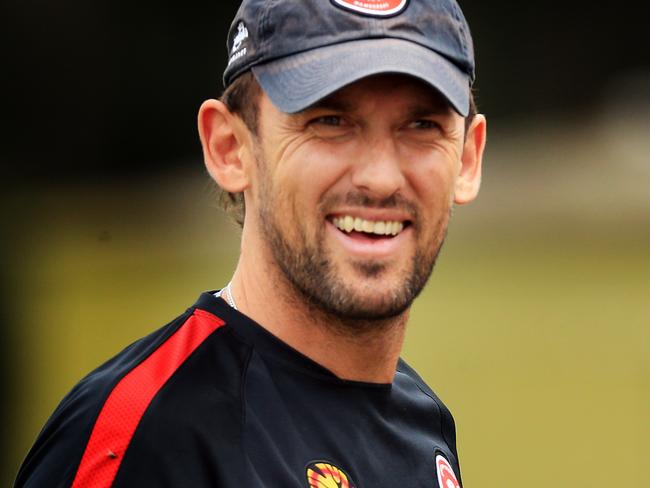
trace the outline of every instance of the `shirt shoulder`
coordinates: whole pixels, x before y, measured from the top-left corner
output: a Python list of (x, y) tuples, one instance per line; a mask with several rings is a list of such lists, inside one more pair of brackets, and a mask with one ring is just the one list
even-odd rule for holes
[[(194, 400), (207, 391), (212, 392), (215, 402), (237, 402), (236, 377), (246, 361), (247, 348), (229, 332), (224, 320), (208, 311), (193, 307), (168, 324), (131, 345), (82, 379), (65, 397), (45, 425), (18, 472), (15, 487), (109, 486), (129, 463), (132, 453), (137, 452), (140, 445), (155, 446), (159, 428), (154, 432), (147, 428), (151, 419), (170, 417), (184, 405), (200, 404)], [(224, 372), (222, 376), (210, 374), (209, 366)], [(185, 417), (176, 414), (177, 421)]]
[(455, 422), (450, 410), (439, 397), (420, 376), (417, 372), (401, 358), (398, 363), (397, 372), (405, 376), (411, 381), (415, 383), (420, 391), (432, 399), (438, 409), (441, 421), (440, 430), (449, 451), (446, 455), (451, 455), (451, 462), (455, 464), (459, 472), (459, 465), (457, 449), (456, 430)]

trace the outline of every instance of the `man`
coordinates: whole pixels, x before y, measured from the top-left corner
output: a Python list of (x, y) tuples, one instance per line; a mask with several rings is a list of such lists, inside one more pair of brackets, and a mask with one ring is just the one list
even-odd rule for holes
[(411, 303), (426, 283), (442, 244), (453, 204), (469, 202), (478, 194), (486, 124), (483, 116), (475, 114), (471, 98), (474, 67), (471, 38), (464, 18), (454, 0), (244, 0), (228, 36), (229, 58), (222, 101), (208, 100), (200, 108), (198, 124), (207, 169), (242, 219), (241, 255), (231, 282), (219, 292), (203, 293), (196, 304), (170, 324), (133, 345), (85, 378), (62, 402), (42, 432), (19, 473), (16, 486), (131, 487), (461, 487), (453, 418), (441, 401), (399, 357)]

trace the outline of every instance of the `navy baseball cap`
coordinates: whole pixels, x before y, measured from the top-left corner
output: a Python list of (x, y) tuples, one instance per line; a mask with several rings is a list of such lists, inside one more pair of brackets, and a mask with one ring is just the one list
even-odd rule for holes
[(468, 24), (455, 0), (243, 0), (229, 31), (227, 44), (229, 57), (223, 80), (226, 88), (242, 73), (251, 70), (261, 86), (276, 107), (287, 113), (299, 112), (343, 87), (364, 77), (382, 73), (397, 73), (415, 76), (437, 89), (462, 116), (468, 116), (471, 86), (475, 76), (473, 45)]

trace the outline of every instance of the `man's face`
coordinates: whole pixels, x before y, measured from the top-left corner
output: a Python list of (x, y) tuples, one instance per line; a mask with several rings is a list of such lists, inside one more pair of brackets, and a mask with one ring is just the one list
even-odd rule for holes
[(297, 292), (320, 309), (344, 319), (385, 319), (404, 312), (425, 285), (443, 242), (453, 201), (454, 184), (460, 170), (464, 133), (464, 119), (450, 108), (436, 91), (411, 78), (397, 74), (367, 78), (342, 89), (317, 105), (297, 114), (285, 114), (276, 109), (264, 94), (260, 101), (260, 122), (256, 170), (246, 202), (247, 213), (255, 216), (253, 221), (262, 242), (268, 243), (268, 254)]

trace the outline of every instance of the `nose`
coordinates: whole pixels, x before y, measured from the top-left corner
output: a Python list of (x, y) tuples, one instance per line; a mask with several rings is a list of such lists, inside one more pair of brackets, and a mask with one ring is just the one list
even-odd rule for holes
[(403, 188), (406, 182), (402, 169), (398, 153), (393, 140), (385, 137), (366, 141), (358, 161), (354, 162), (352, 168), (352, 182), (355, 187), (378, 199), (382, 199), (392, 196)]

